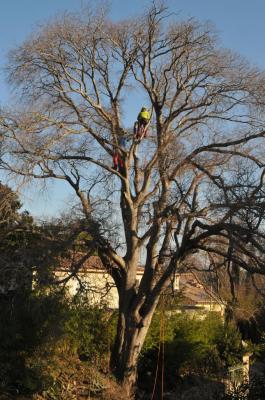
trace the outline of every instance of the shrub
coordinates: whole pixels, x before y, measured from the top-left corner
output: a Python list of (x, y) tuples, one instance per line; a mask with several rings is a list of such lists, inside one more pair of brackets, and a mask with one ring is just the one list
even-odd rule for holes
[[(215, 377), (223, 373), (224, 368), (239, 361), (242, 355), (241, 338), (236, 326), (231, 323), (225, 324), (219, 314), (211, 312), (207, 314), (204, 318), (192, 317), (185, 313), (178, 314), (170, 313), (164, 313), (164, 315), (159, 311), (155, 315), (144, 345), (139, 365), (140, 386), (146, 388), (151, 385), (157, 372), (161, 376), (163, 367), (166, 388), (169, 389), (175, 387), (177, 380), (182, 376), (193, 374), (210, 377)], [(161, 337), (161, 328), (164, 324), (164, 333)]]
[(39, 291), (33, 292), (26, 290), (21, 290), (1, 296), (0, 301), (1, 324), (0, 329), (0, 387), (7, 388), (12, 391), (27, 392), (33, 392), (41, 387), (43, 379), (41, 372), (40, 363), (34, 363), (34, 368), (29, 360), (42, 345), (47, 348), (59, 338), (63, 331), (63, 321), (65, 313), (65, 306), (62, 293), (52, 292), (48, 295)]
[(64, 336), (63, 340), (64, 346), (68, 347), (68, 352), (75, 353), (83, 360), (94, 361), (99, 358), (106, 358), (112, 345), (113, 335), (113, 320), (110, 313), (109, 313), (104, 309), (98, 307), (94, 307), (79, 301), (69, 306), (68, 317), (65, 323), (64, 330)]
[(77, 360), (93, 361), (93, 366), (98, 359), (102, 368), (106, 368), (114, 331), (115, 321), (111, 314), (100, 308), (90, 306), (80, 298), (70, 301), (63, 291), (45, 287), (41, 290), (36, 288), (32, 291), (21, 290), (1, 297), (0, 302), (1, 323), (0, 330), (0, 392), (5, 391), (12, 393), (30, 394), (47, 390), (54, 385), (67, 359)]

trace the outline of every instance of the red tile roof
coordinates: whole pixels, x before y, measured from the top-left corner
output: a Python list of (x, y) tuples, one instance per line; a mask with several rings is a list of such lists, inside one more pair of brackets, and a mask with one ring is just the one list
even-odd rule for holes
[(198, 279), (194, 274), (190, 273), (183, 273), (185, 274), (180, 274), (179, 279), (179, 288), (182, 292), (184, 296), (185, 300), (185, 303), (192, 304), (194, 304), (216, 303), (216, 302), (212, 296), (206, 292), (205, 287), (200, 283)]

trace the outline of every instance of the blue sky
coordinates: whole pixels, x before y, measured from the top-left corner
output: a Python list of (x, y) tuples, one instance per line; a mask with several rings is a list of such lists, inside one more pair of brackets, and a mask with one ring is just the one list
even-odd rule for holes
[[(218, 33), (221, 45), (229, 48), (243, 55), (261, 68), (265, 68), (265, 0), (168, 0), (167, 3), (171, 11), (178, 13), (180, 20), (189, 17), (194, 17), (201, 21), (212, 21)], [(6, 63), (6, 55), (8, 51), (18, 45), (39, 25), (64, 11), (77, 11), (88, 3), (84, 0), (2, 0), (0, 18), (0, 103), (2, 107), (8, 100), (9, 90), (4, 80), (3, 68)], [(25, 191), (22, 199), (24, 206), (35, 215), (55, 214), (65, 206), (65, 200), (71, 198), (71, 192), (67, 191), (62, 184), (60, 186), (53, 184), (45, 194), (32, 189)], [(116, 20), (129, 17), (143, 11), (150, 2), (143, 0), (110, 0), (112, 18)], [(100, 4), (99, 1), (94, 0), (91, 4)]]

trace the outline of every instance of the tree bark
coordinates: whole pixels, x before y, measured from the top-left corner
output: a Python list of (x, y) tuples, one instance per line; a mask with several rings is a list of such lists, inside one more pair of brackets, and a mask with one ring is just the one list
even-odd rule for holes
[[(114, 374), (123, 387), (126, 395), (128, 399), (134, 399), (137, 379), (137, 366), (138, 360), (146, 335), (148, 331), (155, 308), (154, 306), (145, 318), (139, 318), (136, 313), (131, 310), (120, 307), (119, 316), (117, 327), (117, 332), (114, 346), (111, 357), (111, 368)], [(124, 303), (122, 299), (120, 303)]]

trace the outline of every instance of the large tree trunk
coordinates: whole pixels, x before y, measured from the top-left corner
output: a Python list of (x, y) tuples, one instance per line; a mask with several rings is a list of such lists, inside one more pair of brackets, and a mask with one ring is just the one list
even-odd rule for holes
[(120, 310), (116, 337), (111, 359), (111, 367), (113, 372), (122, 385), (128, 399), (134, 399), (137, 377), (137, 365), (140, 352), (150, 325), (154, 309), (143, 319), (138, 319), (133, 311), (128, 309), (126, 312)]

